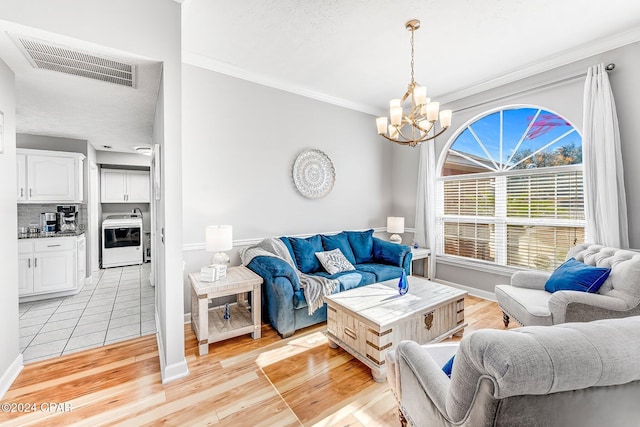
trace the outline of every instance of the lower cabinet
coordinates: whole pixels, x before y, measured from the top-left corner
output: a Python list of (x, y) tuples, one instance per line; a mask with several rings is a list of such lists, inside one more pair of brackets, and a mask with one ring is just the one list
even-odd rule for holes
[[(80, 262), (86, 263), (86, 253), (78, 253), (81, 246), (85, 251), (85, 236), (70, 236), (66, 237), (57, 237), (33, 239), (26, 239), (18, 241), (19, 253), (19, 297), (26, 297), (42, 295), (46, 298), (48, 294), (63, 292), (70, 295), (76, 292), (84, 285), (84, 280), (80, 280), (81, 273), (79, 266)], [(86, 271), (84, 265), (81, 271)]]

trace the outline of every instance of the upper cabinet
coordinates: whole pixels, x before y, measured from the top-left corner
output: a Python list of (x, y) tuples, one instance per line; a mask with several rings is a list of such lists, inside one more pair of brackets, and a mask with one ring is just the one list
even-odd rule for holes
[(101, 169), (101, 203), (150, 203), (150, 173), (147, 171), (111, 169)]
[(84, 155), (79, 153), (57, 152), (41, 150), (23, 149), (16, 149), (17, 171), (17, 198), (20, 203), (74, 202), (79, 203), (83, 201), (83, 165)]

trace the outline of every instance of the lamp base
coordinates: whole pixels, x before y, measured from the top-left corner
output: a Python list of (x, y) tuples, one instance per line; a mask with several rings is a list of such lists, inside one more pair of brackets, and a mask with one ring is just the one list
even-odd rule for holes
[(230, 259), (228, 255), (226, 253), (222, 252), (217, 252), (213, 255), (211, 264), (225, 265), (229, 263)]
[(391, 243), (392, 242), (394, 243), (401, 244), (402, 242), (402, 237), (397, 234), (392, 234), (389, 239)]

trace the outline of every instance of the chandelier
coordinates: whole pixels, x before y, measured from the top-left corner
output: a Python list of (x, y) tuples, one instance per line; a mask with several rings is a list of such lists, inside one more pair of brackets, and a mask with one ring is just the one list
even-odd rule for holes
[[(448, 110), (439, 111), (439, 102), (434, 102), (427, 98), (426, 87), (418, 84), (414, 79), (414, 32), (420, 28), (420, 21), (415, 18), (405, 23), (405, 28), (411, 32), (411, 81), (405, 94), (401, 99), (391, 99), (390, 104), (390, 125), (387, 117), (378, 117), (376, 121), (378, 134), (393, 142), (414, 147), (421, 143), (435, 138), (443, 133), (451, 125), (452, 111)], [(441, 130), (436, 133), (429, 134), (437, 120), (439, 115)], [(406, 112), (403, 105), (411, 97), (411, 103)]]

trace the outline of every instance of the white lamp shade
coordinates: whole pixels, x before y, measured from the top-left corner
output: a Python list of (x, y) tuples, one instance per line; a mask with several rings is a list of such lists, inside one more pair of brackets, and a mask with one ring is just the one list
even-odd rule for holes
[(440, 123), (442, 128), (450, 127), (452, 119), (452, 110), (443, 110), (441, 111), (440, 112)]
[(206, 227), (206, 250), (209, 251), (215, 252), (231, 250), (233, 246), (232, 235), (232, 225), (215, 225)]
[(404, 217), (387, 217), (387, 232), (392, 233), (404, 233)]

